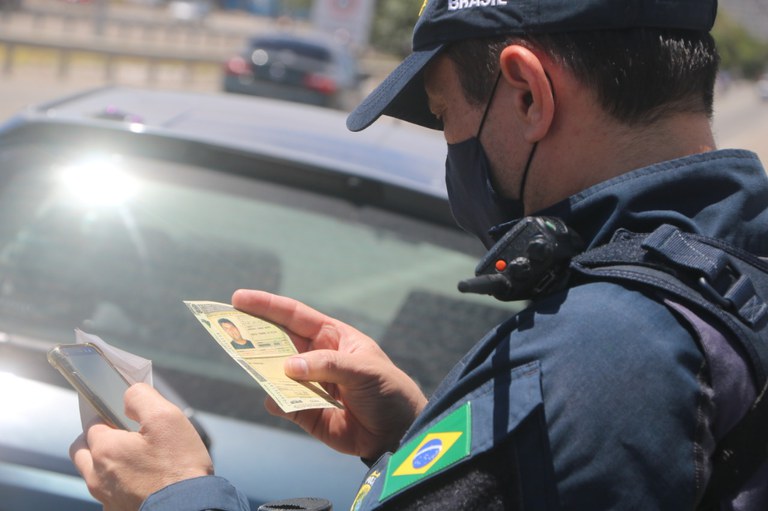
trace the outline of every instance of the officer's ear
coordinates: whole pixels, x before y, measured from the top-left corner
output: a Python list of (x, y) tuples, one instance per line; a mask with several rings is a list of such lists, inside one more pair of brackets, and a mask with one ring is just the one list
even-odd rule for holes
[(517, 116), (523, 127), (523, 135), (529, 143), (534, 143), (544, 138), (550, 129), (554, 118), (555, 104), (553, 92), (549, 79), (539, 57), (531, 50), (523, 46), (513, 44), (506, 47), (500, 54), (500, 67), (503, 78), (509, 87), (512, 95), (512, 113)]

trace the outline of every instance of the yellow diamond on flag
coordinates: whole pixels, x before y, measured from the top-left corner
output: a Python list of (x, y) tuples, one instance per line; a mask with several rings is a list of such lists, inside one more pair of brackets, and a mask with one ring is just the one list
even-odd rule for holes
[(431, 433), (426, 436), (422, 441), (413, 451), (398, 467), (392, 474), (392, 476), (414, 475), (426, 473), (436, 462), (446, 454), (457, 440), (461, 437), (462, 432), (449, 432)]

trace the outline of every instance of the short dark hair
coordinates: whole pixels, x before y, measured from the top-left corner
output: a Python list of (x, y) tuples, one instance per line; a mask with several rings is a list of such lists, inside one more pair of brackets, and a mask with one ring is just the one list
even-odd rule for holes
[(449, 57), (455, 64), (467, 99), (473, 103), (484, 104), (489, 96), (498, 71), (499, 56), (504, 47), (514, 43), (539, 48), (572, 72), (577, 79), (592, 89), (604, 110), (618, 120), (627, 124), (648, 124), (671, 113), (704, 113), (711, 118), (713, 110), (714, 88), (719, 62), (714, 40), (708, 32), (650, 29), (633, 29), (629, 30), (605, 30), (468, 40), (454, 43), (446, 50)]
[(225, 323), (227, 323), (233, 326), (237, 326), (229, 319), (225, 318), (220, 318), (217, 322), (221, 325)]

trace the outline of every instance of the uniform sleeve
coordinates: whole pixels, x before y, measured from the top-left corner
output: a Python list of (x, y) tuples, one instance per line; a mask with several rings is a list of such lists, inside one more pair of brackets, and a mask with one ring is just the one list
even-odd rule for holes
[(541, 456), (538, 463), (528, 463), (523, 474), (514, 461), (521, 456), (527, 456), (528, 451), (548, 451), (541, 415), (537, 410), (516, 428), (514, 433), (489, 450), (479, 455), (414, 489), (386, 502), (378, 511), (442, 511), (449, 509), (496, 511), (520, 511), (527, 510), (544, 511), (558, 509), (557, 496), (552, 475), (551, 465), (545, 456)]
[(206, 511), (210, 510), (223, 511), (251, 511), (247, 498), (228, 481), (223, 478), (215, 476), (206, 476), (179, 482), (168, 486), (150, 495), (141, 507), (139, 511)]
[[(668, 307), (638, 292), (606, 282), (571, 288), (567, 295), (538, 303), (482, 340), (462, 363), (462, 369), (443, 384), (416, 423), (415, 433), (394, 453), (365, 498), (361, 497), (361, 510), (515, 509), (693, 509), (706, 481), (701, 475), (708, 464), (709, 417), (705, 359), (693, 336)], [(471, 448), (468, 455), (442, 470), (434, 460), (448, 459), (454, 444), (437, 444), (443, 433), (460, 432), (457, 428), (442, 428), (441, 423), (466, 403), (471, 409)]]
[[(352, 507), (353, 511), (435, 511), (449, 509), (496, 511), (556, 509), (556, 491), (549, 457), (545, 455), (549, 450), (543, 415), (539, 363), (532, 362), (504, 372), (498, 378), (489, 380), (432, 416), (419, 423), (396, 452), (385, 454), (368, 473), (360, 488)], [(535, 453), (536, 462), (527, 462), (524, 471), (518, 470), (518, 459), (531, 457), (531, 452)]]

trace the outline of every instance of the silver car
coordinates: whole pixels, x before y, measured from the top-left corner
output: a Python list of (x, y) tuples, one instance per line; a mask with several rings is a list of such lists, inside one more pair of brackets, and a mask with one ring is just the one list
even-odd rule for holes
[(289, 423), (269, 416), (263, 409), (263, 390), (213, 341), (184, 306), (183, 300), (228, 301), (235, 288), (258, 288), (289, 295), (352, 324), (380, 341), (386, 352), (430, 392), (461, 355), (490, 327), (512, 313), (510, 307), (485, 297), (457, 294), (456, 282), (472, 275), (480, 245), (455, 227), (447, 206), (443, 173), (444, 142), (439, 134), (395, 122), (381, 122), (359, 135), (347, 132), (341, 112), (249, 97), (105, 88), (43, 105), (8, 121), (0, 130), (0, 444), (0, 510), (100, 510), (68, 459), (68, 446), (81, 431), (76, 394), (46, 361), (45, 352), (52, 344), (73, 342), (76, 327), (153, 361), (157, 387), (186, 410), (210, 448), (218, 472), (246, 492), (254, 509), (264, 502), (295, 497), (329, 498), (337, 509), (348, 509), (366, 469), (360, 460), (334, 452)]

